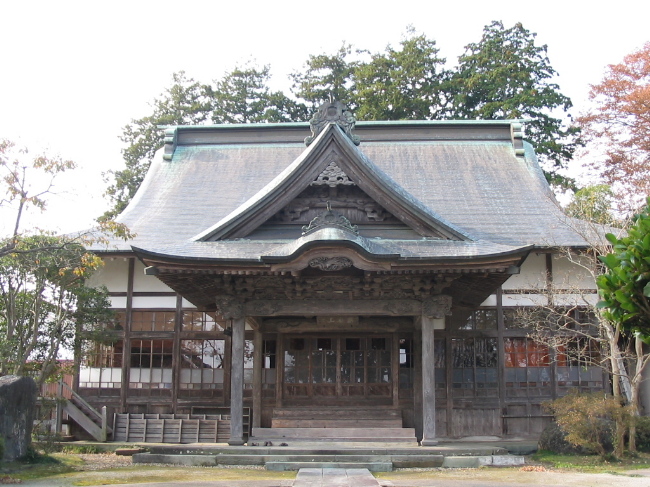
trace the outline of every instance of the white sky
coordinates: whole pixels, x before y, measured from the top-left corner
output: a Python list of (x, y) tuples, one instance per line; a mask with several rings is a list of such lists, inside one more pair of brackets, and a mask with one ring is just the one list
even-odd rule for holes
[(107, 170), (121, 168), (121, 128), (131, 120), (148, 114), (148, 103), (170, 85), (172, 72), (184, 70), (195, 79), (207, 82), (249, 59), (271, 66), (274, 86), (287, 89), (286, 75), (302, 66), (309, 54), (334, 53), (344, 41), (374, 52), (383, 50), (387, 44), (397, 45), (409, 24), (436, 41), (442, 53), (452, 65), (466, 44), (480, 40), (484, 24), (501, 19), (508, 28), (518, 21), (537, 35), (538, 44), (547, 44), (552, 66), (558, 71), (561, 91), (574, 100), (574, 115), (585, 108), (588, 86), (601, 80), (606, 64), (616, 63), (649, 40), (650, 1), (644, 0), (620, 0), (615, 4), (581, 0), (513, 1), (492, 0), (379, 2), (375, 1), (337, 2), (282, 1), (114, 0), (110, 2), (57, 0), (53, 1), (8, 0), (0, 2), (0, 45), (2, 49), (2, 72), (0, 76), (0, 138), (8, 138), (31, 148), (45, 148), (49, 152), (77, 162), (81, 168), (61, 181), (60, 194), (52, 200), (47, 218), (39, 225), (67, 231), (86, 227), (108, 207), (101, 174)]

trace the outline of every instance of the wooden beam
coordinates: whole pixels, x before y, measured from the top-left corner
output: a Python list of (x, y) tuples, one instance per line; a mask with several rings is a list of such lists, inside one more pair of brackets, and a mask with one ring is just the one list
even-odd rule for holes
[(324, 300), (309, 299), (305, 300), (258, 300), (245, 303), (243, 312), (248, 316), (313, 316), (320, 315), (329, 316), (352, 315), (379, 316), (419, 316), (422, 312), (422, 304), (419, 300), (409, 299), (362, 300), (337, 299)]

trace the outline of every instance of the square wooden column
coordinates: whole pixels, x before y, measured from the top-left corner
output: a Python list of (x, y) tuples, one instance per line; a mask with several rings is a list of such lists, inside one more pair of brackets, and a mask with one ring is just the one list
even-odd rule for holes
[(445, 323), (445, 315), (450, 314), (451, 298), (445, 295), (440, 295), (428, 299), (423, 302), (423, 311), (421, 319), (421, 331), (422, 343), (421, 347), (422, 401), (422, 446), (433, 446), (438, 444), (436, 433), (435, 377), (435, 358), (434, 329), (444, 329)]
[(230, 438), (228, 442), (230, 446), (239, 446), (244, 444), (243, 417), (244, 360), (245, 332), (245, 318), (243, 308), (243, 303), (234, 297), (226, 295), (218, 295), (216, 299), (217, 308), (222, 316), (230, 321), (232, 333), (231, 339), (230, 402), (231, 430)]
[(232, 319), (232, 345), (231, 368), (231, 394), (230, 403), (231, 431), (230, 438), (228, 442), (231, 446), (243, 445), (245, 443), (243, 432), (243, 399), (244, 377), (244, 348), (245, 326), (245, 318), (241, 317)]
[(262, 377), (264, 364), (263, 363), (263, 342), (262, 331), (256, 330), (254, 334), (253, 368), (253, 417), (252, 424), (253, 428), (257, 428), (261, 427), (262, 403)]

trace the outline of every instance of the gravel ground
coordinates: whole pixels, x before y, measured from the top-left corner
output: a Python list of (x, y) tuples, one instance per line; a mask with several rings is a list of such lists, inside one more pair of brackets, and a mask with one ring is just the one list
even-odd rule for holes
[(79, 454), (78, 456), (82, 458), (85, 464), (78, 470), (87, 471), (93, 471), (108, 468), (128, 467), (133, 465), (132, 458), (131, 456), (119, 456), (113, 453), (102, 453), (98, 454)]

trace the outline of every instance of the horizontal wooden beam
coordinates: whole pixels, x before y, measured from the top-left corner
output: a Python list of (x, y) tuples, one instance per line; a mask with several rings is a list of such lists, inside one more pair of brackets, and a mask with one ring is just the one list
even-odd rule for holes
[(329, 316), (352, 315), (375, 316), (418, 316), (422, 314), (422, 302), (410, 299), (364, 300), (340, 300), (260, 300), (247, 302), (244, 306), (244, 315), (249, 316)]

